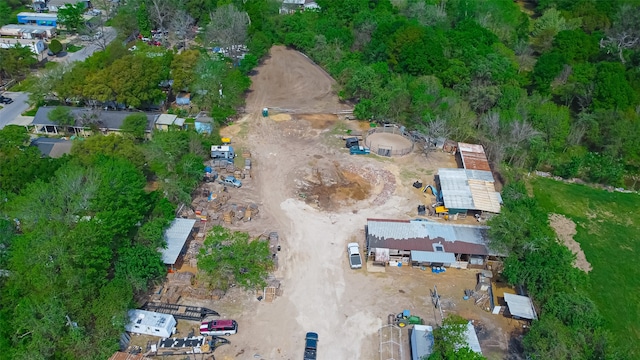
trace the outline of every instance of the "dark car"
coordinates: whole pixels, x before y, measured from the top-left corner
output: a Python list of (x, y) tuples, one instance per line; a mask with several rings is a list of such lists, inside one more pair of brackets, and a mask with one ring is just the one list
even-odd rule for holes
[(6, 104), (10, 104), (14, 101), (12, 99), (7, 97), (1, 96), (0, 97), (0, 103)]
[(354, 146), (359, 146), (359, 143), (358, 138), (354, 137), (352, 137), (346, 139), (346, 148), (350, 149)]
[(318, 334), (313, 332), (307, 332), (305, 338), (305, 345), (304, 360), (316, 360), (317, 354)]

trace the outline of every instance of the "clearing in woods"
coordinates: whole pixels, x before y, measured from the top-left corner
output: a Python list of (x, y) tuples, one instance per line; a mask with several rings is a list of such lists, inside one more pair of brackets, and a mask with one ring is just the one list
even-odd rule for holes
[[(429, 291), (436, 284), (445, 305), (445, 313), (452, 311), (474, 320), (482, 329), (480, 336), (486, 355), (493, 359), (502, 359), (509, 350), (509, 339), (520, 323), (487, 312), (462, 298), (464, 289), (476, 287), (475, 271), (454, 269), (438, 275), (412, 268), (387, 268), (385, 273), (370, 273), (365, 269), (354, 271), (349, 268), (345, 245), (353, 240), (364, 246), (364, 228), (367, 218), (410, 219), (417, 217), (417, 206), (427, 201), (421, 192), (410, 185), (417, 179), (430, 184), (439, 167), (456, 167), (455, 159), (450, 153), (432, 152), (428, 158), (417, 152), (393, 159), (374, 156), (350, 155), (341, 139), (348, 131), (366, 130), (362, 122), (340, 120), (332, 113), (345, 107), (332, 91), (334, 81), (323, 71), (298, 52), (277, 45), (252, 79), (252, 88), (247, 100), (247, 115), (231, 126), (221, 129), (221, 135), (230, 137), (237, 148), (251, 150), (252, 178), (243, 179), (243, 188), (229, 190), (233, 202), (256, 202), (260, 208), (260, 214), (249, 222), (239, 222), (224, 226), (258, 235), (270, 231), (278, 231), (282, 248), (278, 254), (278, 268), (274, 275), (280, 280), (282, 292), (273, 302), (258, 301), (255, 293), (233, 288), (219, 301), (201, 301), (198, 305), (215, 309), (225, 318), (237, 319), (240, 333), (229, 337), (231, 343), (215, 351), (216, 360), (247, 359), (294, 359), (302, 357), (305, 332), (316, 331), (320, 336), (319, 359), (379, 359), (378, 329), (387, 322), (387, 315), (409, 309), (434, 326), (440, 315), (434, 311)], [(288, 113), (272, 114), (267, 119), (260, 114), (263, 107), (289, 109)], [(409, 359), (408, 332), (403, 329), (404, 359)]]
[(640, 294), (640, 272), (635, 254), (640, 253), (640, 214), (637, 209), (640, 198), (637, 194), (612, 192), (577, 184), (569, 184), (549, 179), (537, 178), (532, 181), (535, 196), (541, 206), (550, 213), (561, 214), (575, 223), (577, 232), (573, 238), (578, 242), (587, 260), (593, 268), (588, 274), (591, 284), (591, 298), (596, 302), (607, 326), (616, 341), (617, 348), (628, 349), (631, 358), (640, 358), (640, 346), (637, 341), (640, 337), (640, 303), (632, 294)]

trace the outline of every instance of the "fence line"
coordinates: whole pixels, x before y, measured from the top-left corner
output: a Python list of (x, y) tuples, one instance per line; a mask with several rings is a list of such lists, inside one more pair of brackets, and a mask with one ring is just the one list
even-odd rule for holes
[[(368, 130), (365, 139), (365, 145), (369, 148), (371, 152), (383, 156), (401, 156), (406, 155), (410, 153), (414, 150), (415, 143), (409, 133), (400, 128), (394, 127), (381, 127), (379, 128), (375, 128)], [(382, 144), (377, 144), (373, 146), (371, 140), (369, 140), (369, 136), (375, 133), (389, 133), (399, 135), (405, 138), (411, 142), (411, 146), (400, 149), (395, 149), (391, 146)]]

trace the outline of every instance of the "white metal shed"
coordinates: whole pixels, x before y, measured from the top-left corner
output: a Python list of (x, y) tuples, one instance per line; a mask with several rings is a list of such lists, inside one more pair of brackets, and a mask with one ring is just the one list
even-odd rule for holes
[(143, 334), (167, 338), (171, 336), (175, 332), (177, 323), (173, 315), (168, 314), (164, 314), (142, 310), (136, 309), (128, 310), (128, 315), (130, 322), (125, 327), (126, 330), (133, 333)]

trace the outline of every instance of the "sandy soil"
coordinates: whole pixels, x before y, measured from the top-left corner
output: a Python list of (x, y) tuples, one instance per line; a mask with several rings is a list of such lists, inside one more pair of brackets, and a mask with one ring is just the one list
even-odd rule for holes
[(304, 55), (296, 51), (290, 50), (283, 46), (274, 46), (264, 63), (256, 69), (257, 74), (252, 77), (252, 82), (246, 108), (248, 112), (259, 111), (265, 107), (276, 110), (281, 109), (291, 112), (304, 113), (334, 113), (339, 110), (348, 109), (348, 106), (340, 104), (333, 90), (335, 82), (323, 69), (314, 65), (312, 61)]
[(374, 133), (366, 137), (366, 145), (373, 149), (383, 148), (385, 149), (389, 149), (393, 151), (402, 151), (405, 149), (410, 149), (412, 145), (410, 140), (398, 134), (388, 133), (384, 133), (380, 132), (378, 133)]
[[(433, 184), (433, 176), (439, 167), (456, 167), (455, 158), (449, 154), (434, 151), (427, 158), (417, 152), (398, 158), (350, 155), (342, 139), (348, 129), (363, 130), (361, 122), (339, 120), (329, 112), (340, 105), (330, 91), (331, 79), (296, 52), (276, 46), (253, 80), (253, 90), (247, 101), (247, 109), (253, 109), (234, 125), (221, 130), (222, 136), (233, 136), (234, 147), (251, 149), (253, 176), (243, 181), (243, 188), (231, 190), (231, 201), (259, 203), (260, 213), (253, 221), (235, 223), (229, 227), (256, 235), (271, 231), (279, 231), (282, 249), (278, 254), (278, 268), (274, 275), (281, 281), (282, 294), (272, 302), (258, 301), (256, 293), (233, 288), (220, 301), (200, 301), (183, 298), (180, 302), (210, 307), (226, 318), (237, 319), (240, 333), (229, 337), (231, 344), (220, 347), (215, 353), (216, 360), (245, 359), (301, 359), (303, 352), (304, 333), (311, 330), (320, 334), (319, 359), (380, 359), (378, 329), (387, 322), (387, 316), (408, 309), (434, 326), (440, 319), (440, 314), (434, 311), (429, 291), (436, 285), (445, 306), (445, 313), (454, 312), (476, 321), (485, 355), (490, 359), (503, 359), (509, 351), (510, 337), (521, 330), (521, 324), (499, 315), (493, 315), (469, 301), (462, 300), (463, 290), (476, 287), (476, 270), (451, 270), (438, 275), (412, 268), (388, 268), (382, 273), (369, 272), (365, 269), (350, 270), (346, 253), (346, 243), (355, 241), (364, 246), (364, 228), (367, 218), (408, 219), (417, 217), (417, 205), (432, 201), (410, 185), (417, 180)], [(268, 118), (261, 117), (260, 109), (265, 106), (292, 107), (294, 104), (306, 108), (304, 113)], [(410, 359), (407, 328), (402, 333), (403, 360)], [(182, 324), (183, 334), (198, 324)], [(318, 95), (317, 99), (299, 94), (302, 90)], [(297, 74), (295, 78), (279, 79), (289, 73)]]
[(567, 246), (576, 256), (573, 266), (578, 268), (588, 273), (592, 270), (592, 266), (588, 261), (578, 242), (573, 238), (576, 233), (576, 226), (574, 222), (562, 215), (556, 214), (550, 214), (549, 216), (550, 224), (554, 229), (557, 235), (566, 247)]

